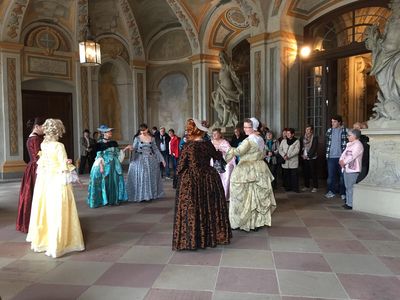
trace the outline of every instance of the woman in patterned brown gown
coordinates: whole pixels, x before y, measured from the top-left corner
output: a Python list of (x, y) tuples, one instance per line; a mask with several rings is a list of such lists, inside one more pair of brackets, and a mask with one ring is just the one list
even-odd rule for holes
[(43, 133), (42, 126), (44, 122), (44, 119), (37, 117), (34, 119), (32, 119), (27, 122), (27, 127), (32, 131), (28, 138), (26, 145), (29, 154), (30, 160), (25, 169), (21, 185), (19, 199), (18, 210), (18, 214), (16, 222), (16, 230), (26, 233), (28, 232), (31, 210), (32, 200), (36, 177), (37, 161), (39, 157), (40, 146), (43, 140)]
[(202, 123), (195, 119), (188, 119), (186, 128), (188, 133), (188, 139), (183, 148), (177, 168), (178, 180), (175, 210), (175, 215), (172, 246), (173, 250), (195, 250), (198, 248), (215, 247), (219, 244), (229, 244), (232, 235), (229, 220), (227, 204), (223, 187), (219, 174), (214, 168), (210, 166), (210, 159), (222, 159), (222, 154), (216, 150), (210, 141), (204, 141), (203, 137), (208, 129), (200, 124)]

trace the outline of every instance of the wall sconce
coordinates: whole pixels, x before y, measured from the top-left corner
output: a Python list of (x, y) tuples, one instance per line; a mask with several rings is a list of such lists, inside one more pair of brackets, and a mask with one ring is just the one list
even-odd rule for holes
[(95, 38), (91, 35), (90, 30), (90, 18), (88, 18), (88, 21), (86, 26), (85, 35), (85, 40), (79, 43), (79, 49), (80, 63), (85, 66), (96, 66), (101, 64), (101, 59), (100, 44), (96, 42), (95, 43)]
[(302, 48), (301, 46), (300, 52), (300, 56), (303, 58), (308, 58), (310, 56), (311, 52), (311, 48), (308, 46), (303, 46)]

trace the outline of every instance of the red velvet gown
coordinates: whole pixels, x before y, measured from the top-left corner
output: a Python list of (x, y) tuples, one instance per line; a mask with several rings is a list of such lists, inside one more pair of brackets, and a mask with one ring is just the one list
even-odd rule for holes
[(27, 234), (29, 226), (31, 211), (32, 200), (36, 177), (37, 161), (39, 158), (40, 145), (43, 141), (43, 137), (36, 134), (29, 137), (26, 143), (30, 159), (30, 161), (27, 165), (24, 173), (21, 185), (20, 192), (18, 208), (18, 214), (16, 224), (16, 229)]

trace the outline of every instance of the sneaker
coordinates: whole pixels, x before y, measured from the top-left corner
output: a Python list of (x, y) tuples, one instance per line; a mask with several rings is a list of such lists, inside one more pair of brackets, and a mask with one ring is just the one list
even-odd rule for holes
[(329, 192), (325, 194), (326, 199), (327, 198), (331, 198), (335, 197), (335, 194), (333, 192), (329, 191), (327, 191)]
[(352, 206), (350, 206), (346, 204), (345, 203), (342, 207), (349, 210), (352, 210)]
[(316, 193), (318, 191), (317, 188), (312, 188), (311, 193)]
[(346, 200), (346, 195), (341, 195), (341, 199), (344, 200)]
[(309, 188), (308, 187), (304, 187), (300, 190), (303, 192), (305, 192), (309, 191)]

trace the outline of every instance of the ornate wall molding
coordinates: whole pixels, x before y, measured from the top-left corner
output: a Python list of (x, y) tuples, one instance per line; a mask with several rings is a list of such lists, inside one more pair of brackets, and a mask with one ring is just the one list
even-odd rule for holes
[(261, 118), (261, 51), (257, 51), (254, 56), (254, 60), (255, 80), (255, 115), (257, 118)]
[(9, 130), (10, 152), (10, 156), (18, 155), (18, 122), (17, 99), (17, 93), (16, 62), (16, 58), (7, 58), (7, 84), (8, 102)]
[(145, 115), (144, 102), (144, 77), (142, 73), (137, 73), (137, 96), (138, 104), (137, 102), (138, 114), (138, 120), (139, 124), (145, 122), (145, 118), (144, 113)]
[(13, 4), (11, 4), (10, 9), (7, 15), (8, 16), (4, 24), (3, 31), (3, 40), (7, 41), (11, 41), (18, 42), (20, 37), (22, 23), (24, 15), (26, 11), (26, 7), (28, 6), (29, 0), (15, 0)]
[(89, 105), (88, 84), (88, 74), (87, 67), (82, 67), (80, 68), (81, 74), (81, 97), (82, 117), (82, 127), (85, 129), (89, 129)]
[(133, 13), (131, 8), (127, 0), (120, 0), (119, 2), (121, 9), (122, 13), (124, 17), (128, 27), (129, 37), (133, 47), (134, 53), (137, 56), (142, 56), (144, 53), (143, 49), (143, 45), (139, 30)]
[(195, 26), (186, 12), (182, 7), (180, 3), (176, 0), (166, 0), (177, 17), (181, 24), (188, 37), (190, 43), (194, 52), (198, 52), (200, 47), (198, 33)]

